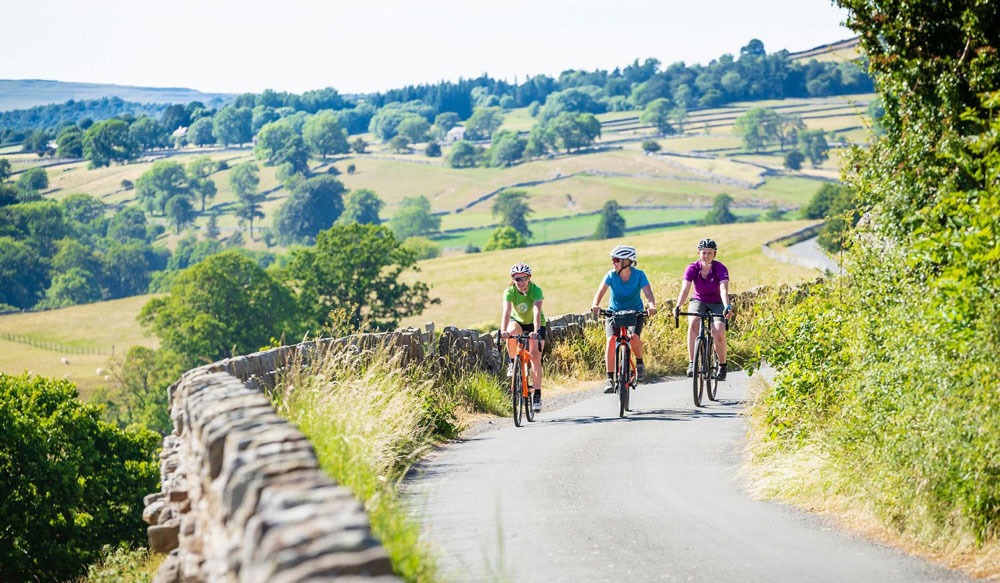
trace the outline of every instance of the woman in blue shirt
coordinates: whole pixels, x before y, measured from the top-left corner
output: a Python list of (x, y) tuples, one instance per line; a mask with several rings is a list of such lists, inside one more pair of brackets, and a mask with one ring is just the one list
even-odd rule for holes
[[(645, 273), (635, 267), (637, 263), (637, 254), (634, 247), (619, 244), (610, 253), (613, 267), (604, 277), (595, 294), (592, 307), (593, 313), (598, 314), (603, 296), (610, 288), (609, 311), (632, 310), (639, 311), (643, 310), (642, 295), (648, 300), (647, 310), (650, 317), (656, 313), (655, 302), (651, 287)], [(606, 322), (606, 363), (607, 377), (605, 393), (614, 393), (614, 347), (612, 322), (609, 318)], [(640, 336), (644, 323), (644, 317), (640, 315), (634, 328), (630, 344), (636, 359), (637, 380), (641, 382), (644, 377), (643, 346)]]

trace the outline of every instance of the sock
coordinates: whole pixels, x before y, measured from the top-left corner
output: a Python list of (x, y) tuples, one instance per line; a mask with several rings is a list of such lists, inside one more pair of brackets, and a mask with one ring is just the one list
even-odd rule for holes
[(614, 373), (612, 372), (607, 372), (607, 378), (613, 380), (614, 376)]
[(637, 364), (644, 364), (642, 358), (637, 358), (636, 360)]

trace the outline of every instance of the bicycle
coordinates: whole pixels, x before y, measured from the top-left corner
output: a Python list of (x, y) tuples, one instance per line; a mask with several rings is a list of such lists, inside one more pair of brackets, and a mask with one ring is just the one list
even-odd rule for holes
[(636, 388), (636, 365), (631, 352), (631, 335), (629, 328), (635, 327), (639, 315), (646, 316), (649, 312), (630, 310), (615, 311), (600, 309), (598, 315), (613, 319), (615, 345), (614, 387), (619, 396), (620, 411), (618, 416), (623, 417), (629, 409), (630, 389)]
[[(709, 312), (675, 312), (675, 328), (679, 327), (680, 315), (699, 317), (701, 320), (695, 346), (693, 365), (693, 399), (696, 407), (701, 407), (703, 394), (707, 393), (708, 399), (712, 401), (716, 400), (718, 384), (717, 373), (719, 366), (718, 356), (714, 348), (714, 341), (711, 332), (711, 322), (713, 318), (725, 319), (725, 316)], [(728, 330), (728, 320), (726, 324)]]
[[(521, 334), (508, 336), (517, 341), (518, 348), (515, 357), (515, 364), (510, 386), (510, 393), (512, 401), (514, 422), (516, 427), (521, 427), (523, 417), (529, 422), (534, 422), (535, 413), (532, 400), (533, 390), (529, 375), (529, 366), (531, 362), (531, 356), (528, 348), (529, 334)], [(501, 358), (506, 352), (506, 348), (501, 344), (502, 339), (498, 331), (497, 336), (497, 345)]]

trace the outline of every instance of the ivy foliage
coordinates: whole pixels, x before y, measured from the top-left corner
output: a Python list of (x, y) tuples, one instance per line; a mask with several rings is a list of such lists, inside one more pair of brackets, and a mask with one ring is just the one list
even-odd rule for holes
[(933, 542), (968, 535), (980, 544), (1000, 535), (1000, 393), (996, 389), (1000, 343), (1000, 315), (996, 300), (1000, 286), (1000, 76), (1000, 20), (990, 2), (838, 0), (851, 11), (848, 24), (860, 33), (885, 109), (881, 133), (866, 147), (852, 150), (844, 172), (862, 218), (849, 235), (848, 275), (818, 288), (810, 297), (785, 313), (764, 350), (764, 357), (784, 372), (759, 406), (772, 440), (786, 449), (813, 448), (827, 461), (827, 468), (846, 478), (850, 494), (870, 499), (889, 527)]

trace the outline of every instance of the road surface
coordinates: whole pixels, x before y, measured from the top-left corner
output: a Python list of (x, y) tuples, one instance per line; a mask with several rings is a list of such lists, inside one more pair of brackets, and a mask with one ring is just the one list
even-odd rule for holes
[(748, 379), (743, 373), (734, 373), (719, 387), (719, 402), (697, 410), (693, 405), (688, 378), (640, 386), (632, 395), (633, 412), (620, 420), (616, 396), (597, 391), (564, 407), (541, 412), (534, 423), (516, 429), (511, 419), (502, 420), (491, 429), (442, 448), (420, 463), (403, 484), (403, 501), (423, 526), (425, 536), (439, 555), (439, 571), (446, 581), (617, 581), (862, 582), (895, 583), (968, 581), (965, 576), (841, 531), (819, 517), (776, 502), (753, 500), (743, 491), (738, 474), (746, 426), (742, 414)]

